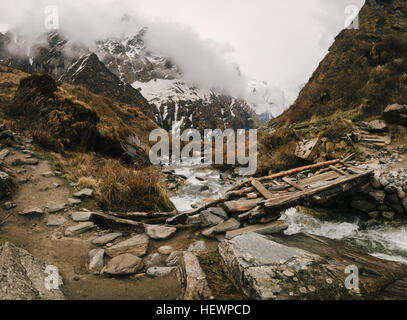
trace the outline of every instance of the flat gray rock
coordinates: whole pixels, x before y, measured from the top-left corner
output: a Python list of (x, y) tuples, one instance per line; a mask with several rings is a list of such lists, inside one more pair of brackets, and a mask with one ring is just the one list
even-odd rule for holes
[(50, 270), (50, 263), (43, 261), (32, 256), (29, 252), (17, 247), (7, 242), (0, 247), (0, 300), (64, 300), (65, 298), (59, 288), (63, 283), (60, 274), (54, 274), (57, 280), (56, 289), (51, 286), (48, 291), (47, 286), (47, 279), (51, 272), (45, 273)]
[[(368, 255), (339, 241), (311, 235), (301, 234), (290, 236), (280, 235), (271, 237), (252, 233), (246, 233), (229, 240), (223, 241), (219, 246), (219, 252), (223, 263), (237, 286), (241, 288), (248, 299), (272, 300), (303, 299), (312, 300), (369, 299), (373, 296), (377, 299), (407, 299), (406, 269), (403, 264), (384, 260)], [(358, 266), (359, 270), (365, 269), (371, 271), (367, 273), (360, 273), (359, 288), (358, 294), (347, 289), (344, 285), (346, 279), (349, 275), (344, 272), (345, 268), (354, 265)]]
[(103, 271), (108, 274), (115, 275), (127, 275), (134, 274), (141, 270), (144, 265), (142, 260), (138, 257), (128, 253), (117, 256), (107, 263), (106, 267)]
[(83, 222), (76, 225), (69, 227), (65, 230), (65, 236), (70, 237), (82, 234), (95, 228), (96, 228), (96, 225), (94, 223), (90, 222)]
[(188, 252), (199, 253), (207, 251), (207, 249), (206, 245), (204, 241), (196, 241), (189, 246), (188, 251)]
[(92, 216), (92, 213), (90, 212), (73, 212), (71, 215), (73, 221), (78, 222), (86, 222), (90, 220)]
[(207, 210), (200, 213), (201, 225), (203, 227), (212, 227), (217, 225), (223, 222), (225, 220), (215, 215)]
[(123, 235), (122, 233), (111, 233), (104, 235), (93, 240), (92, 239), (92, 244), (95, 245), (99, 246), (103, 246), (107, 244), (112, 242)]
[(228, 219), (228, 215), (225, 210), (219, 207), (213, 207), (206, 210), (213, 214), (223, 219), (223, 220), (227, 220)]
[(177, 229), (173, 227), (169, 227), (158, 225), (150, 225), (146, 226), (146, 232), (148, 236), (152, 239), (157, 240), (165, 240), (169, 239), (174, 236), (177, 231)]
[(67, 221), (67, 219), (66, 218), (61, 216), (51, 215), (50, 217), (49, 215), (47, 222), (47, 226), (56, 227), (64, 225)]
[(50, 213), (57, 213), (62, 211), (66, 208), (66, 204), (64, 203), (58, 203), (60, 204), (56, 204), (50, 205), (46, 207), (46, 211)]
[(68, 200), (68, 204), (72, 206), (73, 206), (81, 204), (82, 201), (79, 199), (69, 198)]
[(92, 271), (100, 271), (103, 269), (104, 265), (104, 260), (105, 250), (101, 249), (94, 249), (89, 252), (89, 270)]
[(44, 211), (42, 209), (38, 208), (31, 208), (18, 213), (21, 215), (26, 216), (30, 216), (43, 215), (44, 213)]
[(77, 198), (82, 199), (89, 198), (93, 197), (93, 190), (88, 188), (85, 188), (73, 194), (74, 197)]
[(137, 235), (127, 240), (121, 242), (107, 249), (106, 252), (109, 256), (113, 257), (127, 253), (140, 257), (146, 255), (148, 249), (149, 243), (149, 237), (145, 234), (141, 235)]
[(163, 246), (159, 248), (158, 247), (158, 251), (160, 254), (168, 256), (169, 255), (174, 251), (173, 247), (169, 246)]
[(151, 277), (166, 277), (168, 276), (178, 268), (176, 267), (152, 267), (147, 269), (146, 274)]
[(214, 227), (214, 232), (217, 233), (224, 233), (228, 231), (236, 230), (236, 229), (240, 228), (240, 222), (233, 218), (229, 219), (230, 220), (225, 221)]

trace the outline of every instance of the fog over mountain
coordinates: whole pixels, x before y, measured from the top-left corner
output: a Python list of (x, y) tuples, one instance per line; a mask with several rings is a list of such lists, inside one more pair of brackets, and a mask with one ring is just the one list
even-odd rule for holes
[[(279, 114), (295, 100), (300, 85), (306, 82), (321, 59), (326, 53), (334, 37), (343, 26), (346, 18), (345, 7), (351, 4), (360, 7), (364, 0), (316, 0), (302, 1), (288, 0), (283, 2), (274, 0), (237, 1), (227, 0), (218, 1), (156, 0), (119, 1), (107, 0), (63, 1), (57, 0), (52, 2), (59, 10), (59, 20), (60, 30), (70, 41), (92, 47), (97, 39), (120, 38), (133, 35), (143, 27), (149, 28), (145, 42), (149, 50), (159, 53), (167, 57), (179, 67), (188, 83), (206, 89), (221, 88), (231, 95), (252, 99), (258, 113), (269, 112), (274, 108), (273, 115)], [(27, 47), (33, 42), (38, 42), (40, 36), (44, 34), (45, 8), (51, 3), (43, 0), (3, 0), (0, 4), (0, 32), (9, 29), (16, 31), (27, 39)], [(258, 103), (259, 95), (266, 98), (266, 103)], [(22, 54), (27, 54), (27, 48), (18, 47)], [(253, 83), (254, 79), (261, 81), (258, 89)], [(274, 12), (273, 19), (269, 19), (270, 12)], [(271, 89), (266, 91), (265, 86)]]

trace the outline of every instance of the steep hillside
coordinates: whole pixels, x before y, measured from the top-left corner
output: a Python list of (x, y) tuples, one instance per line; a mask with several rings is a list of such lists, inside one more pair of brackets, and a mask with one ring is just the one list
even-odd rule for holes
[(396, 103), (407, 104), (407, 2), (403, 0), (368, 0), (360, 12), (360, 30), (343, 30), (337, 37), (328, 54), (321, 63), (290, 109), (278, 118), (272, 121), (271, 125), (278, 124), (285, 125), (330, 117), (337, 118), (344, 114), (345, 118), (359, 120), (379, 116), (388, 105)]
[(43, 146), (56, 151), (68, 150), (73, 151), (94, 151), (117, 157), (123, 155), (122, 143), (130, 136), (137, 136), (144, 144), (148, 144), (148, 136), (150, 131), (157, 128), (156, 124), (133, 106), (117, 102), (106, 97), (97, 95), (82, 87), (65, 84), (59, 85), (48, 75), (34, 75), (30, 76), (18, 70), (0, 65), (0, 104), (5, 117), (11, 120), (18, 120), (22, 129), (27, 129)]

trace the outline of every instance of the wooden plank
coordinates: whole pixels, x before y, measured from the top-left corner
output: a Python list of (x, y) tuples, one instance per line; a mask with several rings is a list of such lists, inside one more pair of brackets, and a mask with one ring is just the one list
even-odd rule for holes
[(253, 187), (266, 199), (269, 199), (273, 197), (273, 194), (266, 189), (264, 185), (261, 182), (254, 180), (252, 182)]
[(327, 172), (315, 175), (309, 178), (304, 179), (299, 181), (297, 181), (297, 184), (304, 187), (320, 181), (325, 181), (332, 180), (339, 177), (340, 175), (336, 172), (332, 171), (328, 171), (330, 172)]
[(259, 203), (263, 202), (264, 201), (263, 197), (258, 199), (254, 199), (250, 200), (245, 199), (241, 200), (231, 201), (225, 202), (223, 205), (225, 210), (230, 213), (240, 213), (245, 212), (251, 210), (256, 207)]
[(340, 169), (333, 166), (330, 166), (329, 168), (334, 171), (342, 175), (347, 176), (351, 176), (351, 175)]
[(306, 190), (305, 189), (304, 187), (298, 185), (298, 184), (291, 181), (286, 177), (285, 176), (282, 180), (296, 189), (302, 191)]

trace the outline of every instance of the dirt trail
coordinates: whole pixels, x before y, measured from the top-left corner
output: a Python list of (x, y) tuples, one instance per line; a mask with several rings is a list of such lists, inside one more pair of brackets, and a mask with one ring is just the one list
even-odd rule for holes
[[(73, 190), (66, 181), (55, 176), (45, 177), (44, 173), (53, 172), (49, 161), (39, 158), (40, 152), (36, 152), (31, 144), (25, 144), (24, 148), (34, 151), (32, 157), (39, 160), (38, 165), (12, 166), (14, 160), (30, 157), (30, 152), (9, 148), (10, 154), (5, 160), (15, 175), (15, 179), (19, 185), (13, 197), (16, 207), (8, 211), (0, 208), (0, 221), (11, 213), (13, 213), (0, 228), (0, 240), (9, 241), (27, 250), (35, 256), (57, 266), (64, 280), (64, 284), (61, 288), (67, 299), (135, 299), (166, 299), (171, 300), (177, 298), (181, 292), (181, 285), (174, 275), (164, 278), (149, 278), (145, 276), (139, 277), (112, 278), (105, 275), (95, 275), (88, 270), (89, 258), (89, 250), (97, 248), (90, 243), (92, 239), (102, 234), (100, 229), (95, 230), (73, 238), (67, 238), (63, 235), (66, 228), (75, 224), (70, 217), (71, 211), (79, 211), (81, 206), (68, 208), (55, 215), (66, 217), (67, 222), (59, 227), (47, 227), (47, 221), (50, 214), (45, 212), (42, 216), (30, 217), (22, 216), (17, 213), (37, 207), (43, 209), (53, 205), (68, 204), (68, 199), (72, 197)], [(162, 243), (151, 242), (149, 253), (154, 252), (155, 248), (164, 245), (171, 245), (176, 249), (184, 249), (191, 241), (192, 235), (188, 233), (180, 233), (170, 241)], [(115, 241), (122, 241), (123, 237)]]

